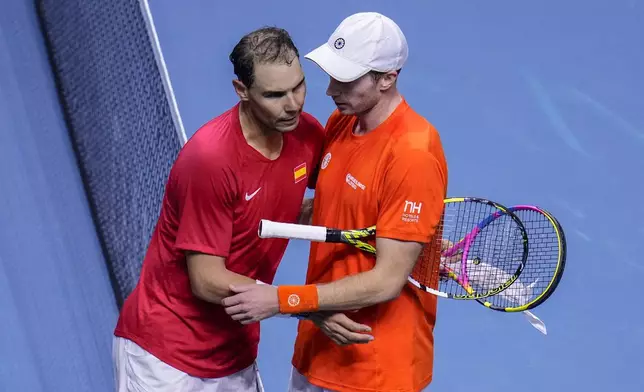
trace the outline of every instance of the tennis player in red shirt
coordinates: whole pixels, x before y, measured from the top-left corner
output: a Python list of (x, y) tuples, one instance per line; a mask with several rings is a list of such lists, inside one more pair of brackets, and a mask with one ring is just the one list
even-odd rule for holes
[(307, 89), (297, 49), (286, 31), (276, 28), (263, 28), (244, 36), (229, 55), (237, 78), (232, 82), (241, 102), (201, 127), (182, 149), (169, 175), (159, 218), (145, 257), (138, 284), (124, 304), (115, 331), (113, 351), (117, 391), (263, 391), (256, 362), (260, 331), (259, 323), (244, 325), (232, 320), (221, 305), (222, 298), (231, 295), (230, 284), (271, 283), (287, 245), (285, 239), (263, 240), (256, 235), (259, 222), (262, 218), (285, 222), (297, 222), (300, 215), (306, 186), (315, 182), (314, 172), (322, 148), (324, 129), (318, 121), (302, 110)]

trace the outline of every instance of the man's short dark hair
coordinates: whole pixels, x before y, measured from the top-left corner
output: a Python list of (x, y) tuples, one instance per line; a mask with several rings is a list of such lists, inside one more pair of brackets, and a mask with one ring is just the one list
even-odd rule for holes
[(289, 34), (286, 30), (275, 27), (264, 27), (245, 35), (236, 45), (230, 55), (229, 58), (234, 68), (234, 72), (237, 77), (246, 87), (250, 88), (254, 81), (254, 65), (256, 64), (280, 62), (290, 65), (296, 57), (299, 58), (299, 53)]

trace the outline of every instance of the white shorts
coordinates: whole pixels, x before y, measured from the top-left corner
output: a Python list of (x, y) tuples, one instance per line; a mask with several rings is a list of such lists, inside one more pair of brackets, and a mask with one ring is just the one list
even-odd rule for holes
[(288, 392), (334, 392), (331, 390), (327, 389), (316, 386), (312, 384), (300, 373), (292, 366), (291, 373), (289, 383)]
[(163, 362), (130, 340), (115, 336), (113, 340), (113, 354), (115, 385), (115, 392), (264, 392), (264, 390), (256, 363), (232, 375), (220, 378), (203, 378), (193, 377)]

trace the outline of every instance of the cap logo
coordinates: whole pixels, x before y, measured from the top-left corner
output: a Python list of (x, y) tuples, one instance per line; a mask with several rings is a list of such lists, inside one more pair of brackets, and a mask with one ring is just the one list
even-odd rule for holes
[(334, 47), (339, 50), (340, 49), (342, 49), (345, 45), (345, 40), (342, 38), (337, 38), (334, 43)]

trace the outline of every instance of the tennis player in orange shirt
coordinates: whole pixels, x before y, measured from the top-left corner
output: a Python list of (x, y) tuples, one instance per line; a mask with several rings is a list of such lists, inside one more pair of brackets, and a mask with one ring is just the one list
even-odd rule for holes
[[(344, 229), (360, 228), (377, 224), (376, 257), (344, 244), (312, 243), (305, 286), (278, 286), (250, 285), (230, 288), (237, 294), (224, 299), (227, 314), (245, 325), (280, 313), (291, 314), (313, 312), (312, 320), (299, 321), (289, 392), (352, 391), (420, 391), (431, 383), (433, 367), (433, 333), (436, 317), (436, 297), (407, 285), (407, 279), (424, 245), (431, 241), (442, 214), (447, 188), (447, 166), (439, 135), (433, 126), (412, 108), (397, 89), (397, 79), (408, 57), (407, 41), (395, 22), (381, 14), (369, 12), (351, 15), (338, 26), (326, 43), (306, 55), (331, 77), (327, 91), (337, 107), (326, 123), (326, 142), (317, 182), (311, 224)], [(343, 312), (347, 312), (354, 324), (349, 324)]]

